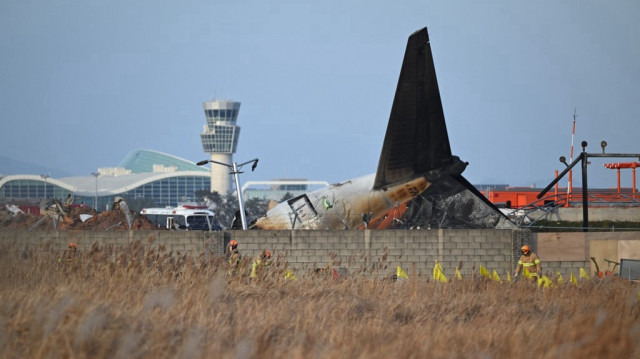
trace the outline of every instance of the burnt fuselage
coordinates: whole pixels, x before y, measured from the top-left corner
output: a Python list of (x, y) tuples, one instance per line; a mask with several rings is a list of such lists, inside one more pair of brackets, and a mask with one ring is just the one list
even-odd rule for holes
[(260, 229), (280, 230), (287, 229), (356, 229), (361, 227), (365, 221), (371, 218), (375, 218), (385, 213), (390, 208), (406, 202), (425, 191), (430, 184), (425, 178), (421, 177), (382, 189), (372, 190), (375, 175), (371, 174), (302, 195), (281, 203), (267, 212), (266, 216), (259, 218), (252, 227)]
[(299, 196), (279, 204), (253, 224), (253, 228), (266, 229), (334, 229), (387, 228), (393, 223), (385, 220), (391, 217), (414, 228), (496, 228), (506, 221), (505, 217), (490, 203), (461, 175), (467, 165), (451, 152), (427, 29), (423, 28), (410, 35), (407, 45), (376, 173), (344, 182)]

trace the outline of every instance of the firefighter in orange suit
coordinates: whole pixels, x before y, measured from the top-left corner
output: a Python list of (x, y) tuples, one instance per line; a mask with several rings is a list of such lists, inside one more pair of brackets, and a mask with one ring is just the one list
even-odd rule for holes
[(229, 272), (228, 270), (229, 275), (237, 275), (239, 266), (241, 261), (241, 257), (240, 253), (238, 249), (238, 244), (236, 240), (230, 240), (228, 247), (228, 253), (229, 257), (228, 261), (229, 265)]
[(253, 262), (251, 271), (250, 278), (256, 278), (261, 275), (263, 269), (271, 265), (270, 259), (271, 257), (271, 252), (265, 249), (259, 256), (255, 258), (254, 262)]
[(63, 261), (63, 260), (68, 263), (72, 263), (74, 260), (76, 256), (77, 252), (77, 244), (72, 242), (73, 243), (69, 243), (67, 250), (65, 250), (62, 256), (58, 260), (59, 263)]
[(533, 279), (537, 279), (542, 273), (541, 266), (541, 262), (535, 253), (531, 252), (530, 248), (527, 244), (521, 247), (521, 251), (522, 255), (519, 260), (516, 268), (515, 275), (517, 277), (521, 269), (526, 268), (531, 275)]

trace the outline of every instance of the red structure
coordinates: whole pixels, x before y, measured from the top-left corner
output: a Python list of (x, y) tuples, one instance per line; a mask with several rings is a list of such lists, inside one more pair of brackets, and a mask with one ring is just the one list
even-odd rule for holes
[(604, 164), (604, 167), (610, 169), (617, 169), (617, 192), (619, 193), (621, 192), (620, 177), (620, 169), (631, 168), (633, 173), (632, 178), (632, 193), (635, 194), (636, 192), (636, 168), (640, 166), (640, 162), (628, 162), (624, 163), (608, 163)]
[[(525, 208), (541, 207), (549, 205), (568, 207), (581, 206), (582, 188), (559, 188), (556, 183), (553, 194), (548, 194), (544, 197), (540, 199), (536, 198), (541, 189), (524, 187), (509, 187), (498, 189), (490, 189), (485, 191), (481, 191), (490, 202), (500, 207), (513, 208)], [(610, 163), (604, 164), (605, 168), (618, 170), (617, 185), (617, 189), (597, 189), (589, 191), (589, 198), (590, 206), (595, 207), (608, 207), (613, 204), (618, 205), (628, 205), (637, 206), (640, 202), (640, 194), (636, 189), (636, 168), (640, 168), (640, 162), (628, 162), (626, 163)], [(632, 169), (633, 173), (633, 181), (631, 189), (625, 188), (621, 188), (620, 179), (620, 169)], [(555, 175), (558, 176), (557, 170)]]

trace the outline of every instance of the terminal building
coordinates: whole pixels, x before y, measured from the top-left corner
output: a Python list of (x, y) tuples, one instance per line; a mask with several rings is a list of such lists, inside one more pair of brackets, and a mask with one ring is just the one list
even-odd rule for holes
[[(131, 201), (140, 201), (147, 207), (173, 207), (185, 203), (194, 203), (197, 199), (195, 193), (202, 190), (219, 193), (225, 195), (234, 190), (228, 167), (212, 164), (209, 168), (197, 166), (194, 162), (168, 154), (146, 149), (138, 149), (127, 154), (118, 167), (100, 168), (90, 176), (84, 176), (53, 178), (47, 175), (32, 174), (0, 176), (0, 203), (38, 204), (43, 198), (56, 198), (62, 201), (71, 193), (75, 204), (83, 204), (101, 211), (109, 207), (117, 195)], [(206, 121), (201, 137), (203, 151), (209, 154), (211, 160), (231, 165), (238, 143), (240, 127), (236, 125), (241, 102), (226, 100), (213, 100), (202, 103)], [(319, 183), (302, 180), (278, 180), (276, 181), (247, 182), (242, 189), (245, 201), (254, 198), (279, 201), (285, 194), (296, 196), (306, 192), (310, 186), (315, 186)], [(321, 185), (329, 185), (325, 181)]]
[(274, 179), (276, 180), (264, 181), (249, 181), (244, 184), (241, 189), (245, 200), (254, 199), (266, 200), (279, 202), (287, 197), (291, 198), (296, 197), (312, 190), (329, 186), (330, 184), (325, 181), (310, 181), (306, 179)]
[(110, 206), (117, 195), (131, 200), (144, 200), (150, 206), (175, 206), (179, 203), (195, 202), (195, 191), (210, 188), (210, 175), (206, 169), (196, 166), (193, 162), (160, 152), (149, 150), (134, 150), (128, 154), (117, 168), (100, 168), (91, 176), (54, 178), (44, 175), (10, 175), (0, 179), (0, 199), (6, 202), (38, 202), (44, 198), (57, 198), (63, 200), (71, 193), (75, 204), (85, 204), (100, 211)]

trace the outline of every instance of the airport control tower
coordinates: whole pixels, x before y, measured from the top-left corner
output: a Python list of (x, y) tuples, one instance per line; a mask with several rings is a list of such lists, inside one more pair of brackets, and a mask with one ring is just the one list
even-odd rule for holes
[[(236, 125), (237, 118), (240, 106), (240, 102), (236, 102), (228, 100), (211, 100), (213, 101), (203, 102), (203, 106), (207, 122), (201, 135), (201, 139), (204, 152), (209, 153), (211, 160), (229, 164), (233, 162), (232, 157), (236, 150), (237, 145), (240, 132), (240, 127)], [(216, 191), (223, 196), (232, 191), (231, 178), (228, 167), (211, 163), (211, 192)]]

